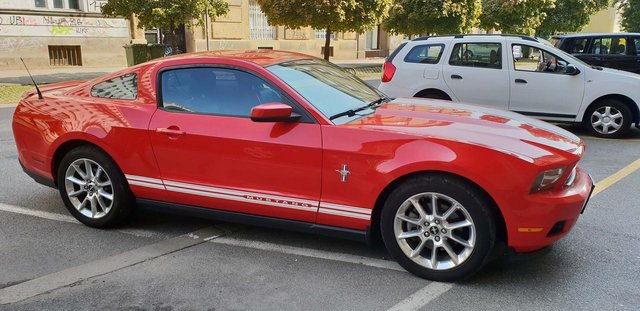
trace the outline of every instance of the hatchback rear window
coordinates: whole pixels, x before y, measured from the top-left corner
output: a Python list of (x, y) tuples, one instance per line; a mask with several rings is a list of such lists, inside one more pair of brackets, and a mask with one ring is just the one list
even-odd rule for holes
[(441, 57), (444, 46), (440, 44), (436, 45), (419, 45), (412, 48), (409, 52), (404, 59), (405, 62), (411, 63), (434, 64), (438, 63)]

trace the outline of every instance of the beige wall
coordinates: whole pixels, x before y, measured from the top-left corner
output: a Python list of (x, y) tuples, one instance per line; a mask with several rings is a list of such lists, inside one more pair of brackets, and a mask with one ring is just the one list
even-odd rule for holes
[(621, 31), (620, 22), (620, 16), (615, 8), (613, 7), (603, 10), (596, 14), (592, 16), (589, 24), (579, 32), (583, 33), (600, 33), (619, 32)]

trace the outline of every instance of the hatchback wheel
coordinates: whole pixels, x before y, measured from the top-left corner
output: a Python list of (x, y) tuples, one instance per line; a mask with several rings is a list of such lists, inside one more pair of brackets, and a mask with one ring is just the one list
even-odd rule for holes
[(495, 223), (490, 209), (492, 205), (471, 185), (454, 177), (442, 176), (431, 176), (413, 179), (404, 183), (393, 191), (384, 205), (381, 217), (381, 230), (384, 242), (391, 255), (408, 271), (421, 277), (436, 281), (454, 281), (470, 276), (479, 270), (487, 262), (495, 241)]
[(63, 157), (58, 169), (57, 184), (62, 198), (67, 208), (74, 217), (86, 225), (99, 228), (115, 226), (125, 219), (130, 212), (134, 203), (133, 197), (126, 183), (125, 177), (112, 159), (97, 147), (84, 146), (72, 150)]
[(628, 107), (618, 100), (607, 99), (598, 102), (589, 108), (585, 116), (585, 124), (592, 135), (605, 138), (616, 138), (624, 136), (631, 129), (632, 117), (631, 112)]

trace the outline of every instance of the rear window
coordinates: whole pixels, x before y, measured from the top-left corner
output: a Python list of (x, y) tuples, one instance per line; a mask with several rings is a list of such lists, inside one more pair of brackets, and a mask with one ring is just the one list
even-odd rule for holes
[(552, 38), (550, 42), (554, 47), (559, 48), (560, 48), (561, 39), (557, 37), (553, 37), (555, 38)]
[(436, 45), (419, 45), (412, 48), (409, 52), (404, 59), (405, 62), (412, 63), (433, 64), (437, 64), (441, 57), (444, 45), (438, 44)]
[(402, 43), (395, 49), (393, 53), (389, 55), (386, 61), (391, 62), (402, 49), (406, 46), (407, 42), (403, 42), (405, 43)]
[(94, 85), (91, 90), (92, 97), (115, 99), (119, 99), (132, 100), (137, 98), (138, 89), (137, 76), (136, 74), (129, 74), (120, 76)]

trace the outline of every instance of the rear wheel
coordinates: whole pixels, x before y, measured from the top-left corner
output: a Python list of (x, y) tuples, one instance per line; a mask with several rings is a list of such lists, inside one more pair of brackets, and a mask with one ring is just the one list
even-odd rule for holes
[(607, 138), (618, 138), (624, 136), (630, 130), (632, 123), (632, 114), (628, 107), (623, 103), (614, 99), (606, 99), (597, 102), (588, 109), (584, 121), (585, 125), (591, 134), (598, 137)]
[(63, 157), (59, 166), (57, 180), (61, 196), (69, 212), (78, 220), (87, 226), (102, 228), (115, 226), (127, 218), (134, 204), (133, 196), (127, 185), (125, 177), (112, 159), (100, 149), (92, 146), (83, 146), (72, 150)]
[(436, 281), (456, 281), (467, 277), (478, 271), (488, 260), (495, 241), (495, 223), (490, 210), (492, 206), (473, 186), (457, 178), (448, 176), (425, 176), (407, 181), (393, 191), (384, 205), (381, 217), (381, 231), (384, 242), (391, 255), (409, 272), (424, 278)]

